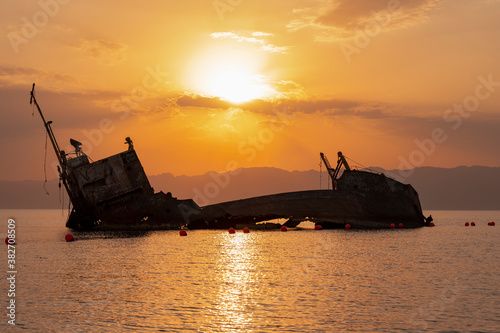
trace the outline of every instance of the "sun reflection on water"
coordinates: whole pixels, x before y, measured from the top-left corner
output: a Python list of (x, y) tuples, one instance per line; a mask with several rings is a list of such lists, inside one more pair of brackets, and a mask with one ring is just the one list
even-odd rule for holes
[[(216, 309), (220, 318), (218, 321), (222, 323), (227, 323), (232, 327), (247, 327), (252, 320), (252, 312), (251, 310), (254, 306), (254, 295), (259, 284), (258, 269), (257, 265), (259, 261), (255, 260), (258, 256), (259, 251), (258, 246), (255, 241), (255, 235), (249, 234), (236, 234), (234, 235), (220, 235), (221, 241), (226, 244), (222, 247), (216, 263), (217, 271), (214, 277), (218, 282), (219, 289), (216, 296), (217, 302)], [(224, 326), (219, 328), (224, 330)]]

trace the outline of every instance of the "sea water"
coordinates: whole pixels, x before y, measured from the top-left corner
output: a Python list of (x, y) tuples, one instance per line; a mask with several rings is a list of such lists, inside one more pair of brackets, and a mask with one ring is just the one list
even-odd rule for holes
[[(426, 211), (433, 215), (436, 226), (416, 229), (352, 230), (313, 230), (308, 223), (300, 224), (305, 228), (286, 231), (258, 231), (229, 233), (225, 230), (188, 230), (188, 237), (180, 237), (178, 231), (158, 231), (138, 233), (72, 232), (64, 227), (66, 215), (56, 210), (0, 210), (0, 235), (5, 238), (10, 228), (15, 228), (16, 239), (13, 269), (9, 267), (8, 246), (4, 248), (1, 258), (5, 277), (15, 276), (13, 297), (11, 280), (4, 278), (0, 284), (1, 310), (0, 331), (53, 332), (325, 332), (500, 332), (500, 267), (499, 262), (500, 211)], [(12, 299), (15, 303), (15, 321), (9, 316)], [(75, 242), (65, 242), (65, 235), (70, 232), (75, 236)], [(473, 221), (477, 226), (464, 227), (464, 223)], [(497, 226), (487, 226), (489, 221), (496, 221)]]

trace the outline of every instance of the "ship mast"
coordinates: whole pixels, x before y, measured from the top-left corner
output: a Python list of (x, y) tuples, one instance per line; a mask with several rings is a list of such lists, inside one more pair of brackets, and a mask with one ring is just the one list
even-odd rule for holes
[(30, 94), (31, 98), (30, 99), (30, 106), (34, 103), (41, 117), (51, 142), (57, 157), (60, 165), (63, 166), (63, 162), (62, 155), (57, 142), (50, 125), (51, 125), (52, 121), (47, 122), (44, 117), (42, 112), (37, 102), (34, 94), (35, 84), (34, 82)]
[(47, 134), (49, 137), (57, 158), (61, 169), (58, 167), (60, 178), (64, 185), (70, 199), (74, 206), (75, 201), (71, 191), (70, 190), (67, 182), (66, 167), (66, 157), (65, 152), (60, 150), (56, 139), (51, 127), (52, 121), (46, 121), (37, 101), (35, 97), (34, 91), (35, 87), (35, 83), (33, 83), (32, 89), (30, 93), (30, 106), (34, 103), (40, 115), (45, 127)]

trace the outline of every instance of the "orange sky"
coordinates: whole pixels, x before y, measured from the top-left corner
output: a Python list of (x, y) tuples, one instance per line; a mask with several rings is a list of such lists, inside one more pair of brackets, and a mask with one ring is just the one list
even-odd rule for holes
[[(33, 118), (28, 95), (32, 82), (36, 83), (36, 96), (62, 147), (68, 147), (70, 137), (85, 143), (83, 148), (94, 161), (125, 150), (124, 138), (130, 135), (147, 174), (197, 175), (211, 170), (224, 171), (233, 167), (271, 166), (288, 170), (318, 169), (320, 151), (334, 160), (338, 150), (364, 166), (378, 166), (388, 169), (424, 166), (451, 167), (462, 165), (500, 166), (500, 41), (500, 0), (411, 0), (262, 1), (232, 0), (210, 1), (96, 1), (40, 0), (4, 3), (0, 12), (0, 121), (1, 180), (43, 179), (45, 133), (38, 115)], [(53, 151), (48, 151), (49, 165), (54, 159)], [(48, 178), (56, 178), (50, 167)]]

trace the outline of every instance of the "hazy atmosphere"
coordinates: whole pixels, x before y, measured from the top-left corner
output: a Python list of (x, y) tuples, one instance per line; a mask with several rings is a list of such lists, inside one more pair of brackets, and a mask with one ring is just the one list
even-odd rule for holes
[(5, 238), (0, 302), (3, 308), (0, 332), (277, 332), (473, 332), (498, 333), (500, 325), (500, 253), (499, 249), (500, 197), (500, 0), (147, 0), (143, 1), (115, 0), (3, 0), (0, 13), (0, 236)]
[[(320, 150), (333, 158), (338, 150), (365, 166), (376, 166), (388, 169), (408, 169), (421, 166), (450, 167), (478, 165), (500, 167), (499, 141), (500, 69), (499, 61), (500, 1), (432, 0), (404, 1), (371, 0), (305, 1), (69, 1), (41, 1), (3, 2), (1, 13), (0, 94), (0, 153), (2, 157), (2, 180), (44, 179), (45, 132), (40, 119), (28, 102), (32, 83), (36, 83), (36, 97), (62, 148), (70, 151), (69, 138), (81, 141), (85, 152), (94, 160), (125, 150), (124, 138), (130, 135), (147, 174), (199, 175), (211, 170), (221, 172), (241, 167), (277, 167), (288, 171), (318, 169)], [(47, 178), (57, 178), (53, 167), (54, 155), (49, 146)]]

